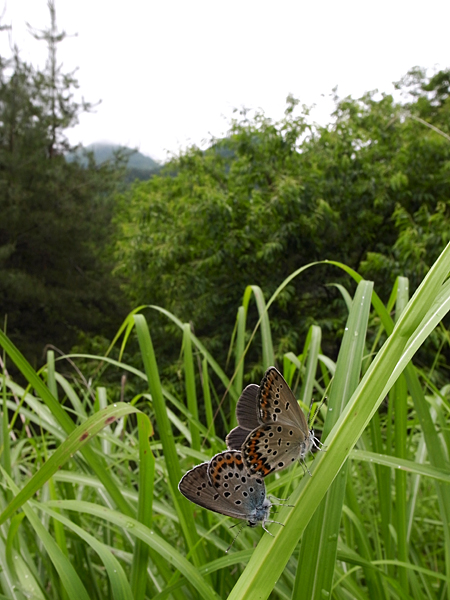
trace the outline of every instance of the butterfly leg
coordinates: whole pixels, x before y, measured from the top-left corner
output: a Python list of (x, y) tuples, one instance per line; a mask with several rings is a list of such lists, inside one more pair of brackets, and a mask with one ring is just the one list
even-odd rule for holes
[[(268, 523), (273, 523), (278, 524), (284, 527), (284, 524), (277, 521), (271, 520), (269, 520), (265, 522)], [(267, 533), (273, 537), (275, 536), (269, 532), (263, 524), (262, 526), (263, 528)]]
[(307, 472), (312, 478), (312, 475), (304, 459), (305, 458), (301, 458), (300, 463), (303, 469), (305, 475)]
[(313, 436), (312, 443), (313, 445), (317, 450), (322, 451), (326, 451), (326, 447), (327, 448), (318, 438), (314, 437)]

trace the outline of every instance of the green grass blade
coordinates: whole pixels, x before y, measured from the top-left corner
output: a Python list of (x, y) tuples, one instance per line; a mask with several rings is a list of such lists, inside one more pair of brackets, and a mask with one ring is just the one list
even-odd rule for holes
[(200, 451), (200, 434), (198, 425), (199, 419), (198, 405), (197, 398), (195, 381), (194, 364), (192, 350), (190, 323), (186, 323), (183, 327), (183, 340), (184, 360), (185, 382), (185, 386), (188, 408), (193, 418), (189, 420), (189, 424), (191, 436), (191, 445), (194, 450)]
[[(399, 469), (395, 471), (395, 507), (397, 542), (397, 559), (401, 562), (408, 562), (408, 549), (406, 516), (407, 506), (407, 486), (406, 473)], [(394, 422), (395, 448), (395, 453), (396, 457), (406, 459), (407, 437), (407, 391), (406, 380), (402, 374), (395, 384), (392, 390), (391, 397), (394, 402), (395, 417)], [(398, 288), (396, 306), (396, 316), (400, 315), (407, 305), (409, 292), (409, 287), (408, 280), (401, 276), (398, 280)], [(409, 589), (408, 573), (406, 569), (400, 569), (398, 573), (399, 582), (403, 590), (408, 593)]]
[[(195, 335), (191, 331), (191, 338), (192, 342), (203, 356), (207, 359), (211, 368), (223, 384), (224, 388), (228, 390), (230, 394), (234, 394), (237, 402), (238, 397), (233, 387), (230, 387), (230, 381), (223, 370), (212, 356), (206, 349), (205, 347)], [(150, 308), (164, 315), (174, 323), (182, 330), (184, 325), (179, 319), (167, 310), (151, 304)]]
[(307, 349), (307, 354), (304, 377), (302, 387), (300, 394), (300, 398), (304, 405), (310, 406), (313, 394), (313, 391), (316, 380), (316, 375), (318, 368), (318, 360), (321, 342), (321, 331), (320, 327), (314, 325), (309, 328), (307, 339), (305, 343), (305, 349), (304, 354)]
[[(56, 503), (48, 502), (46, 506), (51, 507), (57, 506), (62, 509), (80, 512), (92, 515), (100, 519), (108, 521), (116, 526), (128, 531), (132, 535), (137, 537), (143, 541), (159, 554), (174, 568), (180, 571), (198, 593), (198, 597), (204, 598), (206, 600), (219, 600), (219, 597), (215, 591), (207, 582), (199, 570), (181, 555), (174, 546), (135, 519), (98, 505), (82, 501), (61, 501)], [(45, 510), (45, 506), (42, 506), (42, 510)]]
[[(299, 597), (300, 591), (307, 598), (322, 598), (324, 592), (331, 594), (331, 590), (336, 562), (337, 542), (339, 534), (342, 508), (345, 494), (347, 468), (344, 468), (331, 486), (326, 497), (319, 506), (305, 531), (300, 550), (296, 580), (293, 594), (293, 598)], [(327, 417), (322, 435), (326, 436), (336, 422), (346, 403), (358, 384), (365, 345), (365, 339), (372, 298), (373, 283), (361, 281), (357, 288), (347, 322), (336, 368), (336, 373), (329, 396)], [(370, 582), (373, 573), (368, 573), (369, 583), (376, 588), (376, 582)]]
[[(60, 549), (50, 534), (41, 522), (39, 518), (31, 507), (26, 502), (22, 507), (25, 514), (49, 556), (58, 574), (70, 600), (90, 600), (90, 597), (79, 577), (66, 555)], [(19, 490), (10, 477), (2, 470), (3, 474), (16, 497), (20, 494)]]
[[(146, 416), (138, 413), (139, 449), (139, 495), (137, 520), (147, 527), (151, 527), (154, 489), (155, 461), (149, 442), (149, 438), (153, 433), (150, 421)], [(149, 554), (149, 550), (148, 546), (138, 539), (135, 544), (131, 574), (131, 581), (132, 597), (136, 600), (140, 600), (145, 598), (145, 594), (147, 581), (147, 570)]]
[(350, 459), (357, 461), (363, 461), (375, 464), (383, 465), (402, 472), (424, 476), (450, 484), (450, 473), (448, 469), (444, 468), (439, 468), (426, 464), (421, 464), (417, 462), (392, 456), (385, 454), (381, 454), (355, 449), (350, 454)]
[[(387, 339), (326, 440), (327, 452), (319, 455), (312, 467), (313, 477), (303, 481), (289, 500), (295, 505), (292, 510), (282, 509), (279, 519), (286, 525), (276, 533), (274, 538), (263, 537), (247, 567), (230, 594), (229, 600), (245, 600), (249, 598), (267, 598), (281, 574), (315, 508), (324, 495), (381, 402), (420, 345), (450, 308), (450, 294), (440, 298), (426, 324), (421, 323), (429, 308), (436, 300), (450, 268), (450, 244), (435, 263), (403, 312), (391, 336)], [(277, 562), (273, 561), (273, 556), (277, 556)]]
[(81, 538), (98, 554), (106, 569), (109, 579), (114, 600), (137, 600), (133, 593), (129, 584), (125, 573), (120, 563), (106, 546), (90, 534), (70, 520), (54, 510), (52, 510), (46, 506), (41, 506), (33, 502), (33, 505), (40, 507), (55, 520), (57, 520)]
[(19, 492), (0, 515), (0, 524), (4, 522), (42, 487), (49, 478), (61, 468), (63, 464), (74, 455), (78, 451), (93, 437), (105, 427), (117, 419), (127, 414), (137, 412), (137, 409), (125, 403), (117, 403), (92, 416), (82, 425), (76, 428), (72, 433), (55, 451), (52, 455), (35, 474), (25, 486)]
[[(67, 434), (71, 434), (75, 428), (71, 419), (61, 406), (52, 395), (48, 388), (36, 373), (28, 362), (0, 329), (0, 345), (1, 345), (29, 383), (31, 387), (35, 389), (38, 394), (50, 411), (52, 415)], [(81, 450), (86, 461), (95, 472), (99, 479), (105, 486), (114, 502), (123, 512), (131, 514), (132, 512), (131, 508), (124, 499), (118, 487), (102, 462), (89, 447), (85, 447)]]
[(207, 430), (210, 436), (214, 438), (216, 437), (215, 427), (214, 416), (211, 399), (210, 385), (208, 369), (208, 363), (205, 357), (202, 361), (202, 383), (204, 403), (206, 420), (207, 426)]
[(10, 441), (10, 436), (7, 405), (7, 379), (5, 369), (2, 370), (2, 387), (1, 391), (2, 405), (2, 409), (0, 412), (0, 447), (2, 451), (1, 454), (1, 464), (7, 473), (11, 476), (11, 464)]
[[(252, 285), (247, 287), (244, 294), (243, 305), (247, 314), (248, 310), (248, 305), (252, 294), (254, 296), (259, 316), (258, 324), (260, 325), (261, 333), (261, 344), (263, 357), (262, 360), (262, 365), (265, 370), (270, 366), (275, 364), (275, 359), (270, 324), (268, 313), (263, 293), (259, 286)], [(255, 327), (252, 337), (255, 333), (257, 327)]]
[(201, 546), (197, 545), (198, 539), (193, 514), (192, 504), (178, 492), (178, 484), (182, 475), (171, 425), (168, 418), (160, 381), (158, 368), (151, 338), (145, 318), (141, 315), (135, 315), (134, 319), (144, 365), (152, 398), (153, 406), (163, 449), (165, 462), (167, 469), (169, 489), (178, 515), (180, 524), (188, 546), (192, 550), (192, 554), (195, 564), (199, 565), (205, 562), (205, 557)]

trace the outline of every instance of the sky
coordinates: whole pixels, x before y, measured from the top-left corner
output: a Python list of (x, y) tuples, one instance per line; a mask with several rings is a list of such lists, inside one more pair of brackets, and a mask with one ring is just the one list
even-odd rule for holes
[[(433, 71), (450, 67), (448, 32), (450, 4), (447, 0), (429, 0), (425, 3), (414, 0), (307, 0), (226, 0), (129, 0), (125, 3), (108, 0), (55, 0), (57, 25), (70, 36), (59, 46), (59, 57), (65, 71), (76, 69), (81, 93), (86, 100), (95, 103), (101, 101), (93, 113), (82, 115), (79, 124), (67, 133), (71, 143), (111, 142), (133, 147), (161, 162), (192, 144), (204, 147), (211, 135), (218, 137), (226, 134), (235, 108), (263, 109), (267, 116), (277, 120), (283, 116), (287, 94), (292, 94), (304, 104), (316, 106), (312, 117), (323, 125), (329, 122), (333, 105), (329, 96), (336, 85), (339, 95), (358, 97), (370, 90), (393, 93), (392, 82), (397, 81), (416, 65)], [(7, 0), (1, 24), (13, 26), (10, 34), (3, 34), (0, 52), (5, 55), (8, 37), (20, 47), (22, 59), (43, 66), (46, 54), (45, 43), (34, 41), (27, 31), (26, 22), (38, 29), (49, 25), (48, 0)]]

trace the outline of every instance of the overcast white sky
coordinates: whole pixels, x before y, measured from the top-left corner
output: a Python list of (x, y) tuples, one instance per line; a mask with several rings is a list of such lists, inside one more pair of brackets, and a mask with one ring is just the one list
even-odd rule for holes
[[(450, 67), (449, 42), (450, 2), (446, 0), (429, 0), (425, 3), (412, 0), (274, 0), (270, 2), (262, 0), (129, 0), (125, 3), (108, 0), (55, 0), (58, 27), (78, 36), (67, 39), (60, 47), (60, 57), (67, 71), (79, 66), (78, 77), (83, 97), (92, 102), (102, 100), (95, 113), (84, 116), (69, 136), (71, 142), (109, 141), (135, 147), (158, 160), (165, 161), (168, 152), (175, 152), (191, 143), (199, 144), (211, 134), (224, 135), (234, 107), (263, 108), (267, 115), (277, 119), (283, 115), (286, 95), (293, 93), (302, 103), (318, 105), (316, 119), (324, 125), (332, 105), (324, 99), (337, 84), (339, 96), (358, 96), (369, 90), (392, 91), (391, 83), (398, 80), (414, 65), (434, 69)], [(13, 24), (12, 38), (22, 50), (22, 58), (41, 65), (45, 56), (45, 45), (34, 41), (26, 34), (25, 21), (40, 29), (49, 23), (47, 0), (7, 0), (2, 24)]]

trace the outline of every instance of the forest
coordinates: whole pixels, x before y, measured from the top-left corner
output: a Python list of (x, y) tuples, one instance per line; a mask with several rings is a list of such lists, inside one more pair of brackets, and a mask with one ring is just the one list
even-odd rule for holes
[[(297, 98), (288, 96), (283, 119), (276, 122), (262, 111), (236, 110), (225, 136), (211, 140), (206, 150), (193, 146), (179, 152), (149, 178), (130, 180), (126, 156), (118, 150), (113, 160), (99, 163), (88, 149), (69, 145), (67, 132), (92, 105), (77, 99), (78, 79), (59, 64), (57, 51), (65, 36), (56, 29), (54, 7), (50, 1), (51, 25), (38, 36), (48, 47), (48, 63), (40, 69), (22, 60), (19, 49), (0, 59), (0, 399), (0, 465), (3, 483), (0, 495), (0, 597), (11, 599), (284, 599), (450, 599), (450, 388), (449, 384), (450, 234), (450, 70), (431, 71), (415, 66), (396, 84), (397, 97), (373, 89), (359, 98), (334, 96), (334, 111), (327, 126), (318, 125)], [(262, 480), (273, 510), (263, 526), (239, 528), (224, 510), (201, 508), (181, 495), (177, 484), (190, 470), (224, 452), (226, 435), (240, 423), (238, 403), (247, 384), (257, 384), (260, 403), (269, 367), (277, 367), (303, 410), (317, 443), (305, 460)], [(259, 416), (249, 432), (265, 424)]]

